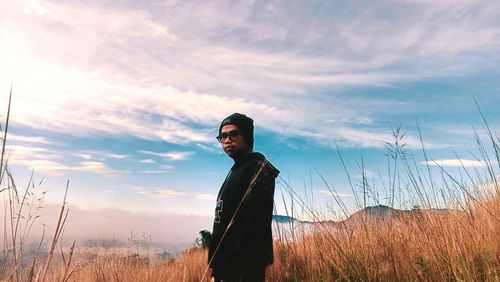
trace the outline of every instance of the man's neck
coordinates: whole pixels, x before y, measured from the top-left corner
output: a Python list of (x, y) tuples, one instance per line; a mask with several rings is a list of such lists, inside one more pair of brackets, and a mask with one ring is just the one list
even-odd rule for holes
[(236, 155), (233, 159), (235, 163), (238, 163), (245, 159), (251, 152), (252, 154), (252, 151), (250, 150), (248, 151), (243, 152), (240, 154)]

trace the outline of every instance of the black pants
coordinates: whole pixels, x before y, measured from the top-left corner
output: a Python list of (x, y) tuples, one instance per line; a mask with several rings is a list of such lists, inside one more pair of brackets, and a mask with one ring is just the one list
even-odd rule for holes
[(214, 278), (216, 282), (264, 282), (265, 280), (265, 271), (266, 267), (254, 267), (250, 266), (242, 269), (237, 273), (232, 274), (228, 277), (215, 275)]

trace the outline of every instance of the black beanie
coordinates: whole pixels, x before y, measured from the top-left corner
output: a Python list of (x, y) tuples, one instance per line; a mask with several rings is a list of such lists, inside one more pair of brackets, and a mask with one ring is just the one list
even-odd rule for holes
[(238, 126), (246, 140), (249, 144), (251, 149), (252, 147), (253, 149), (254, 141), (254, 130), (253, 119), (250, 118), (243, 114), (237, 113), (233, 113), (233, 114), (225, 118), (221, 123), (219, 129), (219, 136), (221, 133), (222, 127), (226, 125), (233, 124), (237, 126)]

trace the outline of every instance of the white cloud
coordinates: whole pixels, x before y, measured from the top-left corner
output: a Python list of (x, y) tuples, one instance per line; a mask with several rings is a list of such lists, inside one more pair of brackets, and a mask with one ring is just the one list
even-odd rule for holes
[(155, 163), (157, 162), (151, 159), (143, 159), (145, 160), (141, 160), (140, 163), (151, 164)]
[(70, 167), (70, 170), (88, 172), (96, 173), (106, 175), (111, 175), (109, 176), (121, 174), (121, 172), (110, 168), (104, 163), (102, 162), (90, 161), (86, 161), (84, 162), (80, 162), (78, 166), (72, 167)]
[(105, 155), (110, 158), (117, 159), (122, 159), (130, 157), (128, 156), (130, 155), (122, 154), (114, 154), (113, 153)]
[(165, 154), (166, 157), (171, 160), (184, 160), (188, 158), (189, 157), (195, 153), (193, 152), (170, 152)]
[(54, 175), (58, 175), (70, 172), (81, 172), (94, 173), (109, 176), (115, 176), (123, 173), (123, 172), (111, 169), (108, 165), (103, 162), (95, 161), (90, 161), (92, 156), (88, 155), (79, 155), (79, 157), (85, 159), (85, 161), (80, 161), (73, 164), (67, 164), (65, 158), (72, 153), (58, 152), (45, 148), (25, 146), (16, 145), (7, 147), (8, 157), (8, 162), (12, 165), (18, 165), (26, 167), (26, 168)]
[(29, 146), (17, 145), (9, 145), (5, 148), (10, 162), (16, 162), (24, 160), (35, 159), (52, 159), (50, 160), (58, 159), (62, 159), (63, 157), (60, 153), (50, 150), (46, 148)]
[[(345, 138), (353, 146), (380, 147), (376, 126), (366, 131), (368, 139), (360, 138), (352, 123), (375, 126), (373, 114), (389, 108), (392, 101), (378, 102), (370, 97), (364, 97), (360, 103), (352, 98), (337, 97), (337, 90), (346, 87), (373, 85), (384, 86), (399, 82), (473, 71), (480, 67), (488, 67), (497, 57), (499, 27), (497, 18), (498, 4), (477, 2), (432, 4), (426, 3), (373, 3), (361, 6), (352, 2), (335, 12), (335, 16), (320, 11), (313, 5), (302, 7), (278, 1), (268, 8), (249, 3), (191, 3), (145, 3), (138, 9), (131, 9), (118, 3), (104, 5), (41, 1), (7, 1), (0, 17), (10, 24), (0, 27), (0, 62), (0, 87), (14, 81), (15, 102), (13, 106), (16, 124), (56, 132), (81, 136), (98, 135), (130, 135), (147, 140), (159, 140), (180, 144), (205, 144), (213, 142), (213, 129), (224, 116), (235, 111), (244, 112), (255, 118), (259, 127), (278, 132), (288, 125), (287, 134), (313, 138), (321, 142), (328, 138)], [(333, 124), (311, 131), (310, 124), (320, 124), (324, 119), (323, 113), (327, 113)], [(319, 95), (326, 87), (330, 95)], [(355, 120), (361, 113), (364, 118)], [(324, 5), (337, 5), (333, 2)]]
[(184, 192), (178, 191), (170, 189), (165, 189), (147, 190), (144, 188), (137, 188), (136, 191), (138, 194), (159, 198), (177, 198), (185, 196), (187, 194)]
[(161, 153), (142, 150), (138, 152), (145, 154), (165, 158), (172, 161), (185, 160), (187, 159), (195, 153), (193, 152), (188, 151), (184, 152), (174, 151)]
[(87, 160), (96, 160), (103, 161), (107, 159), (124, 159), (129, 157), (129, 155), (123, 154), (118, 154), (106, 151), (92, 150), (81, 150), (76, 153), (76, 156)]
[(191, 199), (203, 201), (213, 201), (216, 199), (216, 195), (208, 193), (191, 193), (180, 191), (173, 189), (158, 188), (154, 188), (136, 187), (135, 190), (138, 194), (147, 196), (151, 197), (160, 198), (177, 199), (182, 198), (187, 199)]
[(423, 161), (422, 164), (425, 164), (433, 166), (450, 167), (486, 167), (487, 163), (485, 161), (479, 160), (457, 159), (437, 159), (439, 160), (435, 160)]
[(89, 160), (92, 159), (92, 155), (88, 154), (78, 154), (77, 156), (83, 159)]
[[(393, 136), (388, 129), (386, 132), (376, 131), (372, 129), (367, 129), (353, 128), (342, 126), (335, 127), (327, 124), (319, 124), (309, 131), (289, 129), (294, 135), (314, 139), (321, 144), (324, 144), (328, 146), (335, 146), (335, 141), (341, 147), (361, 147), (384, 148), (386, 143), (393, 141)], [(408, 149), (421, 149), (421, 144), (420, 140), (410, 134), (406, 134), (403, 139), (403, 142)], [(443, 145), (432, 142), (424, 142), (425, 148), (441, 148)]]
[(199, 200), (210, 201), (215, 201), (215, 200), (217, 196), (213, 194), (209, 194), (205, 193), (203, 194), (197, 194), (193, 195), (193, 199)]
[(48, 140), (44, 137), (34, 136), (28, 136), (13, 134), (9, 133), (7, 137), (7, 142), (9, 145), (9, 142), (13, 141), (17, 143), (25, 143), (44, 144), (54, 144), (54, 142)]
[(196, 146), (206, 151), (213, 152), (219, 152), (220, 150), (220, 148), (218, 144), (212, 145), (206, 145), (199, 143), (195, 145)]
[(35, 159), (31, 160), (16, 160), (11, 163), (17, 165), (21, 165), (26, 167), (30, 169), (41, 172), (54, 175), (59, 175), (64, 174), (70, 172), (83, 172), (99, 174), (107, 176), (115, 176), (123, 173), (120, 171), (114, 170), (108, 167), (105, 163), (99, 162), (93, 162), (89, 161), (81, 162), (75, 165), (67, 165), (59, 162), (48, 160), (42, 160)]

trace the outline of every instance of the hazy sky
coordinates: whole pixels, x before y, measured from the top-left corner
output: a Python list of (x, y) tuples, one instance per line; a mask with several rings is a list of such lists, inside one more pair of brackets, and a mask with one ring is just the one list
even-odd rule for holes
[(233, 112), (245, 113), (255, 120), (256, 150), (264, 153), (281, 171), (276, 197), (278, 213), (285, 213), (280, 187), (286, 179), (301, 196), (305, 188), (314, 194), (319, 206), (330, 201), (317, 171), (321, 173), (347, 202), (353, 200), (335, 145), (336, 141), (349, 169), (356, 176), (361, 157), (370, 174), (385, 167), (384, 142), (391, 142), (391, 131), (402, 124), (408, 149), (418, 155), (420, 143), (416, 128), (417, 120), (431, 158), (448, 168), (460, 165), (455, 152), (466, 166), (481, 167), (485, 164), (468, 153), (474, 142), (472, 126), (481, 128), (480, 116), (474, 102), (476, 98), (492, 128), (498, 132), (500, 128), (500, 1), (137, 1), (32, 1), (6, 0), (0, 10), (0, 101), (3, 127), (10, 86), (13, 82), (13, 98), (8, 145), (11, 165), (19, 186), (25, 185), (33, 168), (37, 182), (43, 179), (40, 191), (47, 190), (46, 203), (61, 202), (66, 180), (70, 180), (69, 205), (92, 214), (97, 210), (123, 211), (134, 214), (167, 219), (193, 216), (208, 218), (204, 228), (210, 228), (215, 197), (232, 161), (222, 154), (215, 139), (220, 121)]

